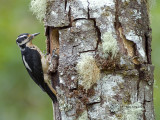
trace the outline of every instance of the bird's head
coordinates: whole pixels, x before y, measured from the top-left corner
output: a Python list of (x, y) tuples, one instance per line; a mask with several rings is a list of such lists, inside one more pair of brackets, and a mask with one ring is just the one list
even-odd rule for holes
[(33, 38), (39, 34), (41, 33), (30, 34), (28, 33), (22, 33), (24, 34), (20, 34), (16, 40), (17, 45), (20, 47), (25, 45), (29, 42), (32, 41)]

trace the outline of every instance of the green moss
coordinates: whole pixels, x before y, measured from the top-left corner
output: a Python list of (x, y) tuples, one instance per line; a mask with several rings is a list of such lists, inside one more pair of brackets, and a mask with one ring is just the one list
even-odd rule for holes
[(34, 14), (36, 15), (37, 19), (41, 21), (42, 20), (45, 18), (46, 11), (46, 7), (47, 1), (45, 0), (31, 0), (30, 7), (30, 9), (33, 13)]
[(112, 58), (116, 56), (118, 52), (118, 47), (116, 39), (113, 37), (111, 32), (108, 32), (104, 33), (104, 34), (102, 38), (102, 44), (103, 52), (105, 57), (108, 57), (108, 54), (111, 53), (112, 54)]
[(80, 79), (79, 82), (85, 89), (88, 89), (100, 79), (100, 70), (97, 66), (95, 60), (91, 55), (85, 54), (80, 56), (82, 57), (81, 58), (78, 62), (77, 67), (77, 71), (79, 74)]

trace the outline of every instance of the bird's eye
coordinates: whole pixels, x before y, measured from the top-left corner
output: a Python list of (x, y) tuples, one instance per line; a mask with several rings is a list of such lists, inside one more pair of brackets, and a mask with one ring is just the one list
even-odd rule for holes
[(27, 39), (27, 35), (26, 37), (25, 35), (23, 39)]

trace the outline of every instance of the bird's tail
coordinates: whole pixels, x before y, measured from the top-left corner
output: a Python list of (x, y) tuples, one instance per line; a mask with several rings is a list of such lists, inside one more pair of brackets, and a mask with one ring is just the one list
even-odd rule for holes
[(52, 86), (47, 84), (46, 82), (45, 84), (45, 91), (49, 96), (51, 98), (54, 104), (55, 103), (57, 102), (56, 92)]

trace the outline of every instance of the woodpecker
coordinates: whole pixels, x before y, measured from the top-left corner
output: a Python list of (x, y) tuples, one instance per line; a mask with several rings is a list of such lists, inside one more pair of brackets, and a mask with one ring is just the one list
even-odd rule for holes
[(28, 72), (30, 76), (33, 80), (43, 91), (47, 93), (54, 103), (57, 101), (56, 93), (55, 89), (51, 86), (50, 81), (50, 76), (48, 75), (48, 71), (49, 63), (47, 59), (43, 53), (42, 53), (38, 47), (33, 44), (32, 43), (33, 38), (41, 33), (30, 34), (28, 33), (22, 33), (24, 34), (20, 34), (17, 39), (16, 42), (20, 49), (21, 50), (22, 60), (24, 64), (24, 65)]

